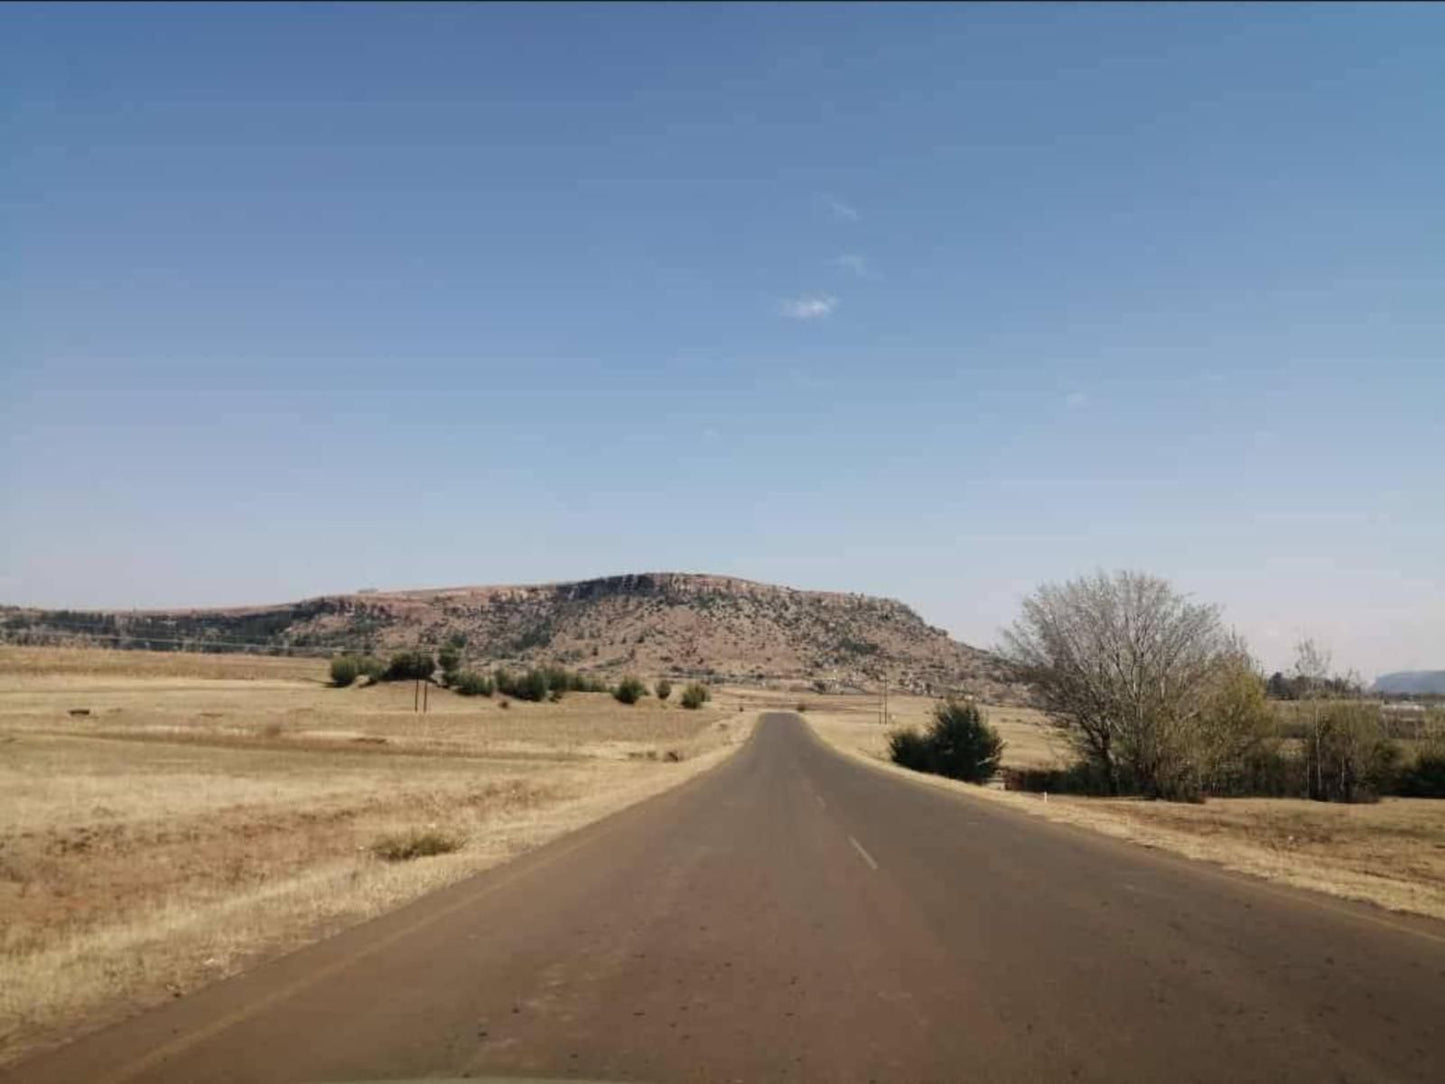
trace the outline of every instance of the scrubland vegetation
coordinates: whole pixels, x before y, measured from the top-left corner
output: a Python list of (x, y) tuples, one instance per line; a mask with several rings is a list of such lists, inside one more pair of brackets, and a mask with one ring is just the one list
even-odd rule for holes
[[(1036, 706), (996, 704), (892, 694), (885, 712), (876, 697), (839, 694), (823, 679), (781, 690), (703, 685), (615, 681), (553, 664), (495, 668), (471, 659), (464, 636), (379, 658), (364, 653), (324, 659), (0, 647), (0, 1061), (73, 1022), (166, 997), (467, 875), (659, 790), (716, 761), (746, 736), (757, 709), (806, 710), (809, 725), (838, 747), (945, 789), (991, 780), (1008, 788), (968, 790), (1039, 815), (1295, 884), (1445, 919), (1445, 801), (1445, 733), (1445, 712), (1412, 704), (1406, 712), (1362, 697), (1355, 679), (1333, 673), (1326, 653), (1305, 642), (1290, 673), (1266, 678), (1217, 613), (1148, 576), (1117, 574), (1044, 587), (1029, 599), (1004, 644), (1015, 676), (1027, 680)], [(427, 713), (415, 710), (425, 681)]]
[(807, 718), (822, 736), (846, 751), (933, 775), (969, 779), (938, 752), (950, 747), (941, 719), (968, 720), (969, 741), (1003, 743), (993, 775), (995, 788), (969, 791), (1032, 813), (1300, 886), (1445, 919), (1445, 801), (1445, 748), (1445, 713), (1438, 707), (1391, 705), (1363, 698), (1357, 679), (1333, 673), (1327, 653), (1311, 642), (1301, 643), (1291, 675), (1266, 679), (1214, 608), (1192, 602), (1152, 577), (1117, 573), (1046, 587), (1030, 598), (1005, 647), (1036, 693), (1040, 709), (949, 704), (913, 697), (894, 697), (885, 721), (876, 702), (830, 698)]
[(684, 708), (691, 710), (696, 710), (700, 708), (712, 698), (710, 692), (705, 685), (695, 682), (690, 682), (685, 686), (681, 696), (681, 703)]
[[(1330, 673), (1328, 655), (1310, 640), (1300, 644), (1293, 677), (1264, 679), (1243, 642), (1223, 626), (1217, 608), (1189, 601), (1160, 579), (1134, 573), (1116, 573), (1045, 586), (1025, 601), (1023, 615), (1005, 635), (1005, 652), (1035, 690), (1041, 706), (1072, 747), (1078, 759), (1054, 771), (1020, 770), (1007, 776), (1010, 788), (1197, 801), (1210, 796), (1306, 797), (1330, 802), (1369, 802), (1391, 793), (1445, 797), (1445, 715), (1426, 713), (1412, 723), (1410, 740), (1395, 732), (1385, 705), (1359, 699), (1358, 681)], [(1270, 700), (1270, 687), (1290, 693), (1290, 701)]]
[(618, 702), (628, 705), (635, 704), (643, 697), (647, 695), (647, 689), (640, 679), (633, 675), (628, 675), (623, 677), (613, 691), (613, 696)]
[[(545, 695), (500, 710), (499, 700), (465, 695), (466, 669), (454, 669), (454, 691), (432, 686), (427, 714), (415, 713), (413, 685), (381, 680), (394, 659), (340, 688), (330, 660), (0, 647), (0, 1062), (70, 1029), (80, 1016), (97, 1022), (187, 990), (487, 867), (672, 785), (715, 763), (748, 734), (753, 716), (665, 709), (654, 699), (623, 707), (603, 691), (550, 699), (564, 671), (544, 672)], [(507, 683), (526, 686), (527, 671)]]

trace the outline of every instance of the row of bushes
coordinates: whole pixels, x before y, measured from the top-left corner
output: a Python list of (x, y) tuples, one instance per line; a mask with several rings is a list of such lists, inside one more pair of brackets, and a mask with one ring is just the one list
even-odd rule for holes
[[(619, 683), (612, 691), (613, 696), (621, 703), (631, 705), (648, 695), (648, 689), (640, 679), (632, 675), (623, 676)], [(710, 699), (710, 693), (705, 685), (694, 682), (685, 686), (680, 699), (685, 708), (695, 710)], [(660, 701), (666, 701), (671, 697), (672, 685), (667, 679), (660, 679), (656, 684), (653, 691)]]
[[(524, 701), (558, 701), (568, 692), (610, 692), (619, 702), (631, 705), (649, 694), (647, 686), (635, 676), (625, 675), (615, 687), (609, 687), (602, 678), (555, 666), (545, 666), (516, 671), (500, 668), (490, 675), (460, 668), (460, 648), (449, 644), (443, 651), (442, 682), (460, 695), (489, 697), (497, 693)], [(347, 687), (363, 677), (373, 681), (431, 680), (437, 671), (437, 661), (424, 650), (398, 652), (385, 664), (373, 657), (344, 655), (331, 659), (331, 682), (338, 687)], [(684, 688), (680, 701), (685, 708), (698, 709), (711, 698), (706, 686), (693, 682)], [(660, 700), (667, 701), (672, 694), (672, 684), (664, 678), (656, 683), (654, 692)]]
[[(631, 674), (623, 677), (619, 683), (612, 691), (613, 695), (619, 702), (631, 705), (648, 695), (647, 687), (641, 680)], [(711, 699), (711, 693), (705, 685), (695, 682), (690, 682), (684, 688), (679, 699), (683, 707), (690, 710), (696, 710)], [(666, 701), (671, 697), (672, 685), (667, 679), (661, 679), (656, 684), (653, 691), (660, 701)]]
[[(1206, 796), (1307, 797), (1325, 801), (1356, 803), (1376, 801), (1382, 795), (1445, 798), (1445, 736), (1423, 746), (1410, 763), (1404, 763), (1400, 745), (1387, 736), (1376, 706), (1354, 702), (1334, 702), (1323, 707), (1303, 743), (1266, 735), (1229, 758), (1215, 761), (1211, 774), (1179, 774), (1177, 786), (1165, 793), (1151, 792), (1147, 783), (1124, 770), (1111, 776), (1099, 763), (1084, 758), (1068, 768), (1007, 768), (1000, 775), (1009, 790), (1097, 795), (1143, 793), (1172, 800), (1199, 801)], [(894, 762), (908, 768), (972, 782), (985, 782), (996, 773), (1004, 744), (975, 704), (950, 700), (937, 706), (927, 731), (899, 730), (889, 736), (889, 755)]]
[(1445, 798), (1445, 732), (1415, 744), (1413, 758), (1406, 751), (1409, 746), (1391, 737), (1378, 705), (1355, 701), (1334, 701), (1316, 705), (1311, 717), (1271, 729), (1267, 722), (1227, 756), (1212, 758), (1207, 770), (1176, 774), (1172, 788), (1153, 793), (1124, 767), (1112, 781), (1097, 763), (1086, 759), (1064, 769), (1007, 769), (1003, 774), (1008, 789), (1084, 794), (1142, 794), (1174, 800), (1197, 801), (1207, 797), (1305, 797), (1329, 802), (1368, 803), (1386, 795)]
[[(459, 672), (449, 684), (453, 690), (464, 696), (491, 696), (495, 692), (528, 701), (559, 700), (569, 691), (592, 692), (609, 692), (622, 704), (633, 705), (649, 694), (647, 686), (635, 676), (625, 675), (616, 686), (609, 688), (601, 679), (557, 668), (541, 667), (517, 673), (499, 669), (492, 679), (469, 670)], [(681, 700), (684, 707), (695, 710), (711, 698), (705, 686), (693, 682), (685, 687)], [(653, 691), (660, 700), (665, 701), (671, 697), (672, 685), (665, 678), (657, 682)]]
[(481, 696), (488, 697), (492, 696), (495, 690), (495, 683), (492, 677), (470, 670), (461, 670), (449, 681), (449, 687), (458, 694), (464, 696)]
[[(1347, 765), (1335, 764), (1333, 770), (1321, 772), (1311, 758), (1268, 747), (1247, 758), (1240, 771), (1228, 784), (1210, 789), (1208, 797), (1310, 797), (1327, 801), (1367, 803), (1386, 795), (1425, 798), (1445, 798), (1445, 750), (1422, 751), (1412, 763), (1400, 766), (1398, 750), (1382, 751), (1368, 772), (1362, 776)], [(1095, 765), (1082, 760), (1067, 768), (1004, 768), (1000, 774), (1007, 790), (1101, 796), (1111, 794), (1109, 779)], [(1140, 793), (1134, 781), (1126, 777), (1120, 780), (1122, 793)], [(1174, 797), (1197, 801), (1207, 796), (1198, 789)]]
[(415, 680), (430, 680), (437, 669), (436, 662), (430, 654), (423, 650), (398, 652), (386, 663), (372, 656), (341, 655), (332, 659), (330, 665), (330, 678), (335, 687), (348, 687), (363, 677), (372, 682)]
[(609, 689), (603, 679), (557, 666), (542, 666), (520, 671), (497, 669), (493, 678), (496, 691), (519, 700), (539, 702), (545, 700), (558, 701), (569, 692), (605, 692)]
[[(441, 682), (466, 695), (491, 695), (495, 690), (522, 700), (560, 699), (566, 692), (606, 692), (609, 688), (602, 679), (554, 666), (547, 666), (518, 671), (499, 669), (490, 677), (471, 670), (461, 670), (460, 647), (450, 644), (442, 650), (440, 658)], [(386, 664), (372, 657), (344, 655), (332, 659), (330, 666), (332, 683), (339, 687), (349, 686), (362, 677), (383, 682), (433, 679), (438, 669), (438, 660), (425, 650), (408, 650), (395, 653)]]
[(364, 677), (371, 681), (380, 681), (388, 666), (380, 660), (370, 656), (351, 656), (347, 655), (333, 658), (330, 665), (330, 675), (333, 686), (346, 687), (352, 685), (360, 678)]

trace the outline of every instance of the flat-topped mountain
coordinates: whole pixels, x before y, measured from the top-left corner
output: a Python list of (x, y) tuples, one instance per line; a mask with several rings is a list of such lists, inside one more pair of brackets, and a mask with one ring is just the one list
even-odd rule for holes
[(165, 649), (347, 649), (380, 653), (418, 645), (439, 645), (451, 636), (465, 636), (468, 665), (553, 662), (585, 670), (709, 676), (719, 680), (820, 682), (833, 689), (878, 687), (883, 682), (919, 692), (965, 692), (995, 700), (1017, 698), (1006, 668), (994, 655), (955, 641), (899, 601), (854, 594), (800, 590), (723, 576), (676, 573), (644, 573), (543, 585), (466, 587), (330, 595), (282, 605), (225, 609), (96, 613), (11, 608), (0, 611), (0, 631), (9, 640), (65, 639)]
[(1375, 680), (1372, 691), (1386, 695), (1445, 695), (1445, 669), (1435, 671), (1405, 671), (1383, 674)]

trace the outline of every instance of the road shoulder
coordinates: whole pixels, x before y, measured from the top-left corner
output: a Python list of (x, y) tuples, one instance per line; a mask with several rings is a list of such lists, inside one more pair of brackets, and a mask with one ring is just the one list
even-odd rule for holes
[[(1400, 914), (1445, 921), (1445, 880), (1437, 875), (1438, 856), (1445, 855), (1445, 803), (1419, 799), (1390, 799), (1389, 805), (1345, 807), (1276, 799), (1216, 799), (1198, 806), (1010, 792), (906, 770), (881, 758), (878, 750), (883, 729), (871, 738), (852, 720), (811, 712), (803, 716), (814, 734), (829, 747), (872, 769), (916, 785), (933, 788), (1023, 814), (1293, 888), (1372, 905)], [(1386, 844), (1404, 859), (1388, 864), (1382, 860)], [(1393, 818), (1389, 829), (1379, 827), (1386, 818)]]

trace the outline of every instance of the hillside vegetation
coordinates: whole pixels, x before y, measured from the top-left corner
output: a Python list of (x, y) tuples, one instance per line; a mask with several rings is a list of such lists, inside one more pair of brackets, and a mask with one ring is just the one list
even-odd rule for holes
[(407, 647), (463, 643), (467, 666), (557, 664), (606, 673), (670, 674), (744, 683), (781, 680), (805, 681), (830, 690), (873, 688), (884, 682), (918, 693), (962, 692), (1004, 703), (1020, 698), (1005, 666), (991, 654), (957, 642), (900, 602), (854, 594), (806, 591), (719, 576), (659, 572), (536, 586), (473, 587), (328, 596), (282, 605), (239, 609), (100, 613), (9, 608), (0, 612), (0, 632), (11, 642), (53, 643), (58, 641), (175, 650), (235, 650), (254, 644), (273, 651), (339, 649), (381, 655)]

